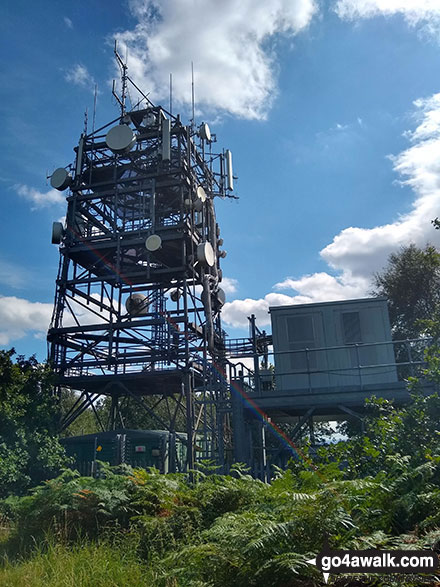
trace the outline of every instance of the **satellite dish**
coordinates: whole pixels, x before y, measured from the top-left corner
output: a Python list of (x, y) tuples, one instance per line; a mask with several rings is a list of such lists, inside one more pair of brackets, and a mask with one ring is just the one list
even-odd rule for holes
[(129, 296), (126, 301), (125, 305), (128, 313), (133, 316), (144, 316), (148, 314), (148, 299), (146, 295), (139, 293), (134, 293)]
[(210, 129), (207, 123), (202, 123), (199, 128), (198, 133), (200, 137), (201, 138), (209, 142), (211, 141), (211, 134)]
[(213, 249), (210, 243), (206, 241), (201, 243), (197, 246), (197, 258), (199, 262), (210, 267), (214, 266), (215, 260), (215, 254)]
[(197, 198), (201, 200), (203, 202), (205, 202), (207, 197), (204, 189), (200, 184), (197, 188), (196, 192)]
[(146, 240), (145, 245), (146, 249), (151, 252), (154, 252), (161, 248), (162, 244), (162, 240), (160, 236), (154, 234), (149, 236)]
[(53, 222), (52, 229), (52, 238), (51, 240), (52, 244), (60, 244), (62, 239), (64, 235), (64, 228), (62, 223), (60, 222)]
[(57, 168), (53, 173), (50, 180), (50, 183), (52, 187), (60, 191), (63, 191), (70, 186), (72, 182), (72, 178), (68, 172), (65, 168)]
[(114, 127), (109, 130), (106, 136), (105, 140), (107, 145), (114, 153), (119, 154), (128, 153), (134, 146), (136, 142), (136, 136), (133, 131), (129, 126), (123, 124)]

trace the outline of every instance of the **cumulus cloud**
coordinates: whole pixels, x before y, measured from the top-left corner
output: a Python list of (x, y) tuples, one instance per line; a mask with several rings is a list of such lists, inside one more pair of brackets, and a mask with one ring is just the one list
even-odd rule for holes
[(60, 192), (58, 190), (52, 189), (46, 192), (42, 192), (32, 187), (20, 184), (17, 184), (12, 187), (18, 195), (29, 201), (33, 204), (32, 209), (34, 210), (40, 208), (48, 207), (52, 205), (65, 204), (65, 196)]
[(382, 269), (390, 253), (401, 246), (412, 242), (419, 246), (424, 246), (428, 240), (439, 247), (440, 237), (439, 231), (430, 230), (430, 221), (439, 215), (440, 209), (440, 94), (436, 94), (427, 99), (418, 100), (414, 103), (420, 119), (415, 131), (405, 133), (412, 145), (397, 156), (390, 157), (395, 170), (400, 176), (402, 185), (410, 186), (414, 192), (415, 198), (410, 212), (401, 216), (394, 222), (369, 229), (354, 227), (346, 228), (334, 238), (332, 242), (321, 251), (321, 256), (332, 268), (345, 272), (348, 281), (350, 276), (364, 278)]
[(262, 327), (270, 322), (268, 313), (269, 303), (266, 296), (262, 299), (257, 299), (247, 298), (242, 300), (238, 299), (231, 302), (226, 302), (222, 310), (222, 318), (225, 323), (238, 328), (245, 328), (248, 324), (247, 317), (254, 313), (257, 318), (258, 324)]
[(227, 302), (223, 308), (222, 317), (225, 322), (233, 327), (242, 328), (246, 327), (248, 323), (247, 317), (252, 314), (256, 316), (258, 325), (263, 327), (270, 324), (269, 307), (276, 306), (323, 302), (363, 297), (369, 285), (369, 280), (361, 278), (348, 280), (346, 275), (338, 276), (332, 276), (323, 272), (304, 276), (299, 279), (288, 278), (273, 287), (278, 290), (290, 290), (298, 293), (291, 295), (275, 292), (268, 293), (264, 298), (254, 299), (235, 300), (231, 302)]
[(66, 81), (78, 86), (90, 89), (92, 91), (94, 91), (95, 81), (93, 77), (89, 72), (86, 67), (81, 64), (76, 64), (73, 68), (66, 73), (65, 76)]
[(440, 5), (438, 0), (338, 0), (335, 5), (335, 10), (340, 18), (348, 20), (355, 20), (363, 18), (370, 18), (381, 15), (389, 16), (401, 14), (411, 26), (415, 26), (421, 23), (426, 24), (434, 31), (440, 31)]
[(316, 0), (267, 0), (263, 2), (226, 0), (222, 2), (215, 0), (162, 0), (130, 0), (130, 9), (137, 22), (136, 28), (116, 34), (122, 55), (128, 54), (129, 73), (136, 83), (155, 100), (167, 98), (169, 94), (169, 73), (173, 73), (173, 98), (181, 105), (191, 103), (191, 62), (194, 62), (196, 103), (198, 108), (209, 112), (220, 110), (245, 118), (264, 118), (276, 93), (276, 56), (273, 42), (279, 34), (292, 36), (305, 29), (317, 11)]
[(53, 305), (48, 303), (30, 302), (29, 300), (12, 296), (8, 297), (4, 296), (0, 296), (0, 345), (4, 346), (8, 345), (11, 341), (17, 340), (29, 334), (44, 335), (47, 331), (51, 316)]
[(422, 248), (428, 241), (440, 248), (440, 231), (432, 230), (431, 220), (440, 215), (440, 93), (415, 102), (417, 125), (415, 130), (404, 133), (411, 143), (408, 149), (390, 159), (402, 185), (411, 187), (414, 194), (412, 209), (392, 222), (369, 229), (358, 227), (348, 227), (342, 231), (319, 253), (337, 275), (322, 272), (297, 278), (287, 278), (273, 287), (277, 290), (291, 290), (292, 296), (271, 292), (263, 298), (238, 300), (225, 304), (223, 316), (226, 323), (238, 327), (246, 326), (246, 317), (252, 313), (256, 314), (262, 326), (269, 323), (268, 309), (270, 305), (282, 305), (348, 299), (368, 296), (372, 288), (372, 275), (385, 266), (390, 253), (411, 242)]
[(237, 292), (238, 285), (238, 281), (237, 280), (233, 278), (223, 277), (221, 284), (220, 284), (225, 293), (231, 295)]
[[(30, 302), (29, 300), (12, 296), (0, 296), (0, 345), (5, 346), (26, 336), (31, 335), (39, 339), (45, 339), (52, 315), (53, 303)], [(75, 300), (69, 299), (69, 303), (64, 312), (63, 323), (64, 327), (76, 325), (75, 315), (81, 325), (105, 323), (109, 316), (107, 311), (99, 312), (99, 307), (92, 302), (88, 308)], [(100, 302), (100, 295), (92, 292), (91, 297)], [(104, 297), (103, 303), (110, 305), (109, 299)]]
[(285, 289), (300, 292), (295, 298), (295, 303), (302, 303), (319, 302), (331, 300), (341, 300), (349, 298), (356, 298), (365, 294), (370, 282), (369, 277), (355, 277), (347, 272), (339, 276), (333, 276), (323, 272), (303, 276), (299, 279), (288, 278), (274, 286), (275, 289)]

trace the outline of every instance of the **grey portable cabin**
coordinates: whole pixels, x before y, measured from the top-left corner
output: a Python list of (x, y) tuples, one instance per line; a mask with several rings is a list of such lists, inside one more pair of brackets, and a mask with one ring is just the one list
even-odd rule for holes
[(273, 307), (270, 308), (273, 338), (276, 388), (280, 390), (316, 389), (369, 384), (383, 384), (397, 381), (397, 376), (387, 303), (386, 298), (367, 298), (363, 299)]

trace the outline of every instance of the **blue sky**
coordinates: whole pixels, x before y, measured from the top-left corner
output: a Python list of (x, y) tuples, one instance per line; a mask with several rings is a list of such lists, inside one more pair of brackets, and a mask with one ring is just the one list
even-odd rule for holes
[(118, 116), (109, 85), (116, 74), (112, 44), (117, 37), (121, 51), (128, 56), (129, 73), (156, 102), (168, 106), (168, 78), (173, 73), (174, 111), (190, 117), (191, 65), (194, 61), (197, 122), (208, 121), (221, 146), (232, 149), (239, 201), (217, 201), (217, 210), (228, 255), (223, 264), (228, 300), (223, 312), (225, 326), (232, 336), (242, 335), (248, 314), (256, 312), (261, 326), (268, 326), (268, 305), (364, 297), (371, 289), (371, 275), (383, 267), (390, 252), (410, 242), (439, 244), (440, 235), (429, 223), (440, 211), (440, 0), (420, 2), (415, 0), (241, 0), (181, 0), (68, 3), (15, 1), (2, 4), (0, 21), (2, 50), (0, 117), (2, 125), (0, 136), (0, 347), (45, 358), (45, 334), (51, 312), (58, 261), (58, 248), (50, 244), (51, 223), (65, 215), (65, 196), (51, 189), (45, 175), (73, 160), (73, 149), (83, 128), (86, 107), (91, 125), (95, 82), (98, 86), (97, 127)]

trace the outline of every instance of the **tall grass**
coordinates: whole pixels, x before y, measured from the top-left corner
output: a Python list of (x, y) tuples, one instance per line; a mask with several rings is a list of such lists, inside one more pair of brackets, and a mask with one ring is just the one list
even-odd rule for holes
[(145, 585), (152, 585), (150, 578), (151, 574), (129, 548), (122, 548), (106, 543), (82, 543), (69, 547), (53, 542), (45, 545), (44, 549), (38, 547), (30, 559), (11, 562), (6, 560), (0, 571), (0, 586), (5, 587), (108, 587), (115, 586), (137, 587)]

